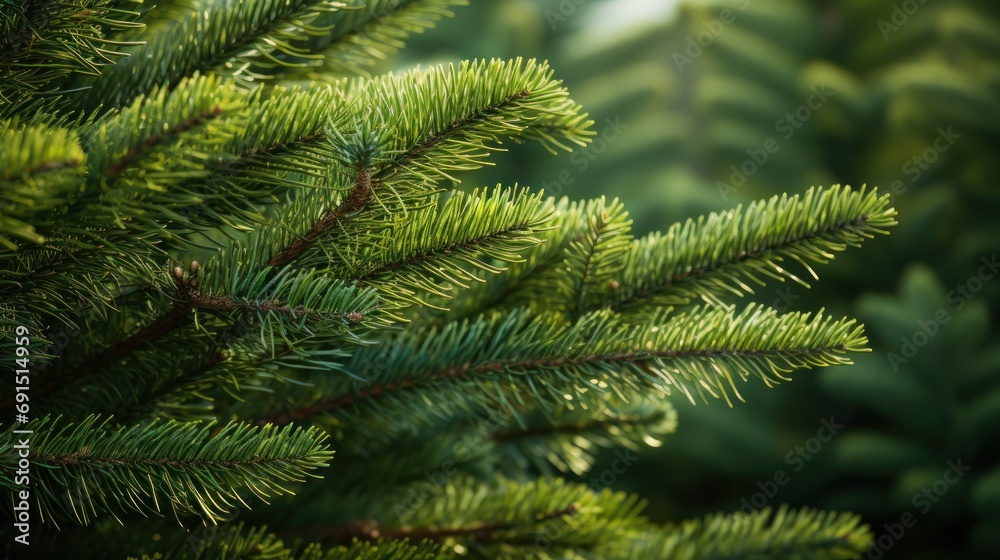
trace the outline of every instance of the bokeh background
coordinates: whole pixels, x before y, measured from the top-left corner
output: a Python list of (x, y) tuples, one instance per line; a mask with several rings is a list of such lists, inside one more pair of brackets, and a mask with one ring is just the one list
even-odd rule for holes
[[(855, 366), (803, 373), (777, 389), (747, 386), (745, 405), (680, 405), (680, 429), (661, 448), (645, 450), (613, 487), (649, 497), (651, 515), (662, 521), (784, 503), (858, 512), (880, 537), (869, 558), (1000, 558), (1000, 271), (995, 271), (1000, 242), (1000, 4), (994, 1), (896, 0), (789, 1), (773, 0), (475, 0), (385, 64), (381, 70), (476, 58), (524, 56), (547, 60), (596, 122), (597, 139), (587, 150), (556, 156), (514, 146), (485, 171), (463, 177), (463, 186), (521, 183), (573, 198), (620, 197), (631, 212), (637, 233), (667, 228), (673, 222), (783, 193), (801, 193), (812, 185), (867, 184), (892, 193), (900, 224), (890, 236), (878, 238), (818, 269), (820, 279), (810, 290), (794, 284), (767, 285), (752, 298), (783, 311), (825, 309), (864, 321), (874, 352), (857, 357)], [(823, 422), (843, 425), (830, 439)]]

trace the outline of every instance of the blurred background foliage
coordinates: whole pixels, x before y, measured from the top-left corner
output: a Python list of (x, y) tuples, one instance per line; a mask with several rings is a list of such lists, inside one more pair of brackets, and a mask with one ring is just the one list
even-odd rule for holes
[[(798, 193), (813, 185), (864, 184), (892, 192), (900, 224), (889, 237), (876, 240), (821, 269), (812, 289), (786, 284), (758, 289), (755, 299), (780, 310), (827, 308), (836, 314), (857, 315), (865, 321), (873, 350), (852, 366), (805, 374), (776, 391), (747, 386), (746, 405), (681, 406), (678, 431), (659, 449), (644, 450), (633, 466), (613, 482), (616, 489), (639, 491), (651, 500), (651, 514), (665, 521), (715, 512), (786, 503), (856, 511), (872, 525), (888, 558), (996, 557), (1000, 547), (1000, 384), (999, 277), (993, 277), (1000, 236), (1000, 5), (994, 1), (862, 0), (799, 2), (776, 0), (657, 1), (651, 0), (488, 0), (462, 8), (380, 70), (480, 57), (535, 57), (548, 60), (597, 123), (597, 139), (588, 149), (555, 157), (513, 147), (492, 168), (463, 178), (464, 186), (517, 182), (575, 198), (615, 195), (624, 201), (640, 234), (693, 216), (785, 192)], [(818, 440), (825, 421), (844, 425), (827, 443)], [(917, 524), (899, 534), (900, 521), (908, 511)], [(961, 477), (944, 473), (956, 463), (970, 469)]]

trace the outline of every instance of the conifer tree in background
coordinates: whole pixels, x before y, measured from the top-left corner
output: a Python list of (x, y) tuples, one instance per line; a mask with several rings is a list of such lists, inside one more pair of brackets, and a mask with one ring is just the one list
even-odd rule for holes
[[(10, 373), (1, 379), (4, 548), (15, 557), (282, 558), (592, 557), (597, 558), (853, 558), (870, 546), (870, 531), (853, 515), (781, 508), (659, 526), (643, 518), (641, 499), (584, 483), (595, 449), (654, 445), (675, 429), (674, 402), (739, 399), (742, 382), (775, 385), (803, 369), (844, 363), (868, 342), (856, 321), (815, 313), (785, 313), (735, 300), (768, 281), (804, 282), (814, 266), (896, 224), (889, 199), (872, 190), (835, 187), (775, 198), (674, 225), (661, 234), (635, 237), (622, 203), (602, 199), (576, 203), (517, 186), (445, 192), (461, 173), (482, 167), (503, 142), (536, 141), (551, 152), (588, 145), (593, 125), (544, 63), (522, 60), (469, 62), (368, 78), (369, 62), (399, 49), (408, 35), (431, 26), (461, 0), (285, 1), (214, 0), (146, 6), (115, 0), (5, 0), (0, 10), (0, 230), (2, 355)], [(17, 474), (21, 449), (29, 449), (27, 477)], [(28, 516), (26, 536), (13, 520)]]

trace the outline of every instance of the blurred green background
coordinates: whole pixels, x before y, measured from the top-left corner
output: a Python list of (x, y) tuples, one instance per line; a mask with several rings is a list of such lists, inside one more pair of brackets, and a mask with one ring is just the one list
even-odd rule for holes
[[(707, 513), (783, 503), (855, 511), (874, 527), (879, 541), (869, 558), (1000, 558), (1000, 298), (996, 259), (1000, 249), (1000, 90), (1000, 5), (994, 1), (896, 0), (791, 2), (774, 0), (662, 1), (624, 0), (475, 0), (392, 59), (391, 69), (480, 57), (533, 57), (548, 60), (596, 122), (597, 139), (587, 150), (556, 156), (516, 146), (495, 160), (498, 166), (463, 178), (464, 186), (517, 182), (575, 198), (618, 196), (630, 210), (637, 233), (669, 227), (675, 221), (786, 192), (799, 194), (812, 185), (867, 184), (892, 193), (900, 224), (889, 237), (881, 237), (817, 270), (821, 278), (810, 290), (793, 284), (767, 285), (753, 299), (783, 311), (825, 308), (837, 315), (856, 315), (866, 324), (873, 352), (857, 357), (855, 366), (803, 373), (776, 390), (747, 386), (746, 403), (729, 410), (723, 403), (680, 407), (680, 430), (660, 448), (643, 451), (633, 467), (614, 482), (614, 489), (637, 491), (650, 499), (650, 514), (665, 522)], [(823, 422), (844, 425), (830, 438)]]

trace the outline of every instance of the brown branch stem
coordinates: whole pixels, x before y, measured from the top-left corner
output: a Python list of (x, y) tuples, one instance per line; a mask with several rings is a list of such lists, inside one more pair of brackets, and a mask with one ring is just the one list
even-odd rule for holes
[(303, 236), (297, 239), (273, 256), (266, 265), (273, 267), (283, 267), (298, 258), (316, 239), (334, 227), (346, 216), (363, 208), (371, 198), (372, 192), (371, 172), (364, 168), (359, 168), (356, 175), (355, 183), (348, 196), (337, 208), (328, 210), (326, 214)]

